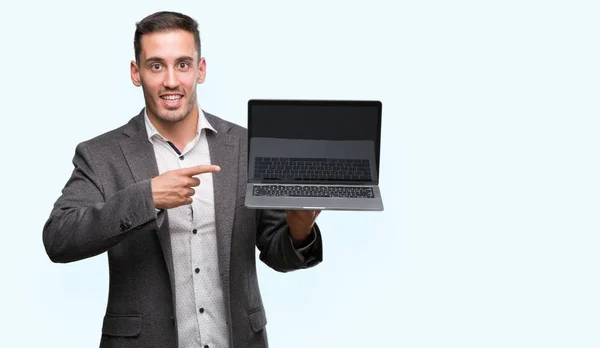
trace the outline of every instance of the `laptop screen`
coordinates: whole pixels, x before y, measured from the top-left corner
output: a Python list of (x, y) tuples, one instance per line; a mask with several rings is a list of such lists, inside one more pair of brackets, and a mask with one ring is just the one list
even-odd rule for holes
[(378, 101), (337, 101), (315, 100), (250, 100), (248, 104), (248, 129), (249, 135), (248, 178), (249, 182), (314, 183), (331, 183), (350, 184), (365, 183), (374, 184), (378, 183), (382, 104)]

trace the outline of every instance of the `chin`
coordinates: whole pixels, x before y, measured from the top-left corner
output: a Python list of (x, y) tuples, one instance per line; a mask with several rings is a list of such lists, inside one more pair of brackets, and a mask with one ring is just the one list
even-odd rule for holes
[(167, 109), (159, 105), (158, 107), (152, 108), (152, 112), (155, 116), (155, 117), (164, 122), (175, 123), (179, 122), (185, 119), (188, 114), (189, 114), (191, 110), (186, 110), (186, 108), (182, 106), (176, 109)]
[(176, 123), (181, 121), (185, 119), (188, 114), (190, 114), (182, 110), (163, 110), (157, 114), (157, 117), (163, 121), (167, 122)]
[(193, 107), (187, 103), (184, 103), (175, 109), (169, 109), (163, 106), (160, 101), (153, 101), (152, 106), (149, 111), (159, 120), (166, 123), (177, 123), (183, 121), (193, 111)]

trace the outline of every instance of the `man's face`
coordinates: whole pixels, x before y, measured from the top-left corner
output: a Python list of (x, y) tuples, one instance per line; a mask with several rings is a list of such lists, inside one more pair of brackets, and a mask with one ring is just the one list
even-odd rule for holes
[(141, 50), (139, 60), (139, 65), (131, 61), (131, 77), (135, 86), (142, 86), (148, 115), (164, 122), (179, 122), (198, 108), (197, 102), (196, 89), (197, 84), (202, 83), (205, 78), (206, 64), (203, 58), (199, 60), (195, 45), (193, 34), (183, 30), (176, 30), (165, 32), (157, 32), (141, 36)]

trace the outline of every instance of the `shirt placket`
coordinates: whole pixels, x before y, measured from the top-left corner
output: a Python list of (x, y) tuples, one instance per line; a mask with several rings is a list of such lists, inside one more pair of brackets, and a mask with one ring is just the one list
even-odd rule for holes
[[(202, 347), (208, 346), (207, 341), (208, 332), (206, 332), (207, 324), (206, 316), (207, 312), (206, 304), (202, 302), (203, 286), (207, 282), (202, 278), (206, 272), (202, 272), (203, 261), (201, 251), (202, 243), (202, 229), (200, 225), (201, 213), (201, 206), (198, 198), (201, 194), (199, 187), (194, 187), (195, 191), (192, 202), (189, 206), (189, 226), (191, 226), (191, 233), (188, 253), (190, 262), (189, 267), (189, 271), (192, 275), (192, 284), (194, 296), (194, 304), (195, 308), (193, 310), (196, 314), (200, 342)], [(181, 152), (171, 143), (165, 140), (165, 146), (171, 147), (175, 154), (178, 168), (185, 168), (194, 166), (200, 164), (194, 162), (196, 157), (194, 154), (199, 137), (197, 137), (191, 142)]]
[[(207, 263), (206, 256), (202, 249), (206, 244), (207, 230), (203, 224), (203, 206), (201, 199), (203, 194), (202, 177), (205, 175), (200, 175), (201, 181), (201, 185), (195, 188), (196, 192), (194, 198), (190, 207), (192, 220), (190, 225), (193, 227), (189, 250), (190, 254), (193, 289), (195, 304), (195, 309), (200, 337), (201, 347), (211, 347), (208, 330), (210, 327), (209, 319), (211, 309), (206, 297), (209, 281), (206, 267)], [(197, 153), (199, 150), (197, 146), (198, 136), (190, 146), (186, 147), (186, 152), (183, 160), (184, 164), (188, 159), (193, 160), (199, 157)], [(187, 167), (200, 164), (202, 163), (186, 163)]]
[(208, 344), (207, 340), (208, 336), (207, 329), (209, 327), (207, 320), (210, 309), (209, 305), (205, 300), (205, 288), (207, 283), (204, 256), (202, 250), (203, 241), (205, 232), (200, 225), (201, 214), (199, 201), (195, 199), (192, 205), (195, 213), (194, 214), (193, 225), (197, 232), (192, 237), (190, 245), (193, 271), (193, 287), (196, 306), (196, 311), (198, 327), (200, 332), (202, 347)]

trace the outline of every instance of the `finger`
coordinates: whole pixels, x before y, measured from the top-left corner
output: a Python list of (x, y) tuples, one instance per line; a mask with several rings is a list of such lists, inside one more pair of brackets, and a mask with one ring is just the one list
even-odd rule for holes
[(180, 174), (187, 176), (193, 176), (205, 173), (215, 172), (219, 172), (220, 171), (220, 167), (216, 165), (197, 165), (197, 166), (186, 168), (179, 169), (176, 171)]
[(316, 218), (320, 212), (320, 210), (288, 210), (287, 212), (291, 218), (306, 221), (308, 221), (316, 219)]
[(181, 194), (182, 196), (186, 196), (190, 197), (194, 195), (195, 194), (195, 190), (191, 188), (187, 187), (183, 188), (182, 187)]
[(309, 210), (302, 209), (298, 210), (287, 210), (288, 213), (291, 214), (299, 216), (305, 216), (312, 215), (314, 214), (314, 210)]
[(195, 177), (191, 177), (190, 179), (189, 177), (187, 181), (186, 179), (186, 186), (189, 187), (194, 187), (199, 186), (201, 181), (199, 178)]
[(302, 218), (306, 221), (314, 222), (320, 213), (322, 211), (318, 210), (309, 210), (311, 211), (306, 211)]

